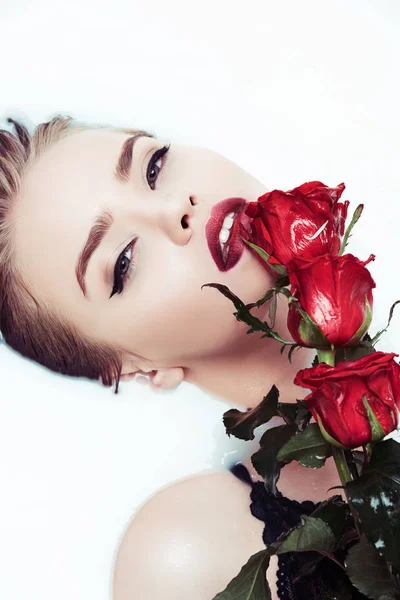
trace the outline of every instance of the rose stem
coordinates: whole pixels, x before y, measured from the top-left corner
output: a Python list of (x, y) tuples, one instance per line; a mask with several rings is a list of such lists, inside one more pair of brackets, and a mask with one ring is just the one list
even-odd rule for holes
[(343, 485), (345, 485), (349, 482), (353, 481), (353, 478), (349, 469), (344, 453), (343, 449), (337, 447), (332, 444), (332, 452), (333, 456), (339, 476)]
[[(331, 444), (332, 453), (335, 463), (341, 482), (344, 487), (344, 491), (347, 497), (345, 486), (347, 483), (353, 481), (353, 478), (348, 465), (343, 449), (340, 448)], [(324, 362), (333, 367), (335, 366), (335, 350), (317, 350), (317, 353), (319, 362)], [(350, 510), (353, 516), (355, 526), (360, 538), (360, 533), (356, 516), (350, 503), (349, 504)]]
[(333, 367), (335, 366), (335, 350), (327, 350), (318, 349), (317, 351), (318, 359), (319, 363), (323, 362)]

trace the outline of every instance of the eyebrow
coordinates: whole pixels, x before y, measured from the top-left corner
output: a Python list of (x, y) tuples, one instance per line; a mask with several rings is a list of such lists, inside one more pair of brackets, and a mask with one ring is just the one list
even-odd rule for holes
[(99, 246), (109, 230), (114, 220), (114, 215), (109, 211), (103, 210), (96, 218), (91, 228), (86, 242), (78, 258), (75, 272), (78, 283), (85, 297), (87, 297), (86, 292), (86, 286), (85, 277), (89, 262), (92, 255)]
[[(89, 232), (88, 237), (78, 257), (75, 272), (78, 283), (85, 297), (87, 298), (87, 292), (85, 278), (89, 262), (94, 252), (99, 246), (114, 222), (114, 215), (108, 210), (102, 210), (95, 220)], [(114, 172), (114, 178), (121, 183), (128, 183), (132, 164), (133, 148), (136, 141), (141, 137), (149, 137), (148, 133), (140, 132), (126, 139), (122, 146), (121, 150)]]
[(144, 132), (140, 132), (126, 139), (121, 150), (119, 158), (114, 172), (114, 176), (116, 180), (122, 183), (125, 183), (129, 181), (132, 162), (133, 148), (137, 140), (141, 137), (149, 137), (149, 134)]

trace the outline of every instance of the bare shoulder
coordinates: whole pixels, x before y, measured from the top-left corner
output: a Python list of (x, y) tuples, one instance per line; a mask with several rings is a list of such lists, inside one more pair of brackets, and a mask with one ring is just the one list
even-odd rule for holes
[(166, 487), (156, 494), (140, 509), (131, 522), (120, 545), (115, 565), (113, 581), (113, 600), (153, 600), (158, 597), (177, 600), (189, 597), (193, 600), (210, 600), (225, 587), (252, 555), (265, 548), (262, 539), (263, 523), (252, 516), (250, 510), (250, 487), (236, 478), (228, 471), (190, 477)]

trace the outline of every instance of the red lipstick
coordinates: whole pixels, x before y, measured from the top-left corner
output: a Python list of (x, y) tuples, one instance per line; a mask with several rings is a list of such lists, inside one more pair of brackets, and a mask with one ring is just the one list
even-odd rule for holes
[[(215, 263), (220, 271), (227, 271), (234, 267), (240, 259), (243, 253), (245, 245), (241, 239), (240, 232), (240, 225), (247, 227), (252, 219), (243, 213), (245, 208), (249, 202), (242, 198), (235, 197), (223, 200), (214, 205), (205, 227), (205, 233), (208, 246)], [(233, 225), (230, 229), (230, 236), (224, 244), (224, 250), (222, 250), (219, 237), (224, 220), (229, 213), (235, 213)]]

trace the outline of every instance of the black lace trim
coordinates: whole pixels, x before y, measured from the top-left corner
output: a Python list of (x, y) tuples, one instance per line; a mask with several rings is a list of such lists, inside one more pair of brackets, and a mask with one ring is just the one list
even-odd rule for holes
[[(347, 577), (341, 567), (328, 558), (321, 558), (312, 574), (304, 576), (294, 583), (294, 581), (299, 570), (318, 554), (314, 552), (289, 552), (278, 556), (277, 589), (280, 600), (322, 600), (326, 598), (333, 598), (337, 600), (348, 600)], [(251, 500), (250, 509), (253, 516), (265, 523), (263, 534), (263, 540), (266, 545), (274, 542), (283, 533), (300, 523), (302, 514), (310, 515), (321, 503), (314, 503), (310, 501), (297, 502), (282, 495), (279, 491), (277, 496), (267, 491), (262, 481), (253, 482), (245, 466), (239, 463), (230, 470), (236, 477), (250, 485), (252, 489), (250, 495)], [(353, 587), (352, 600), (366, 599), (364, 595), (359, 594)], [(347, 586), (347, 592), (343, 591)]]

